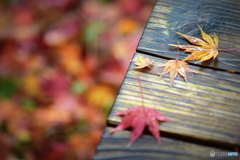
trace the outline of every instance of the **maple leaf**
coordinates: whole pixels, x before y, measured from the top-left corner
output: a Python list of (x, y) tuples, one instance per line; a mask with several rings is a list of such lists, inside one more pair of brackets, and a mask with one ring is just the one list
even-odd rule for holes
[(186, 71), (188, 72), (192, 72), (196, 73), (196, 72), (189, 68), (186, 62), (185, 61), (181, 61), (177, 59), (173, 60), (170, 60), (166, 62), (166, 63), (159, 67), (165, 67), (163, 71), (160, 75), (160, 80), (163, 75), (168, 73), (169, 71), (170, 73), (170, 84), (171, 86), (178, 73), (183, 77), (186, 82), (187, 80)]
[(137, 69), (142, 69), (147, 67), (151, 69), (152, 64), (153, 66), (154, 60), (151, 60), (147, 58), (141, 57), (143, 56), (138, 56), (138, 62), (133, 63), (138, 67), (133, 67)]
[(128, 146), (132, 146), (131, 145), (134, 141), (140, 137), (146, 127), (148, 127), (149, 131), (150, 131), (157, 141), (159, 144), (160, 142), (160, 137), (159, 130), (158, 121), (163, 122), (168, 121), (172, 121), (159, 113), (153, 108), (144, 107), (143, 97), (143, 93), (140, 79), (136, 74), (137, 79), (139, 83), (141, 96), (142, 101), (142, 105), (133, 107), (121, 112), (116, 113), (115, 115), (120, 116), (124, 116), (121, 121), (118, 125), (117, 127), (110, 131), (110, 133), (113, 133), (117, 131), (126, 129), (130, 127), (134, 128), (133, 129), (131, 133), (130, 140)]
[(171, 46), (177, 47), (186, 51), (184, 52), (191, 52), (192, 54), (186, 57), (183, 61), (196, 60), (202, 59), (199, 61), (195, 63), (197, 63), (211, 59), (213, 56), (214, 60), (217, 56), (218, 54), (218, 41), (219, 41), (217, 36), (214, 32), (214, 36), (213, 39), (207, 34), (204, 32), (200, 26), (198, 26), (201, 32), (202, 36), (202, 40), (198, 38), (190, 36), (177, 32), (180, 35), (186, 38), (190, 43), (195, 44), (193, 45), (182, 45), (168, 44)]
[(158, 121), (163, 122), (168, 121), (172, 121), (159, 113), (153, 108), (150, 108), (142, 106), (135, 106), (137, 107), (133, 107), (121, 112), (115, 114), (115, 115), (120, 116), (124, 116), (122, 120), (118, 125), (117, 127), (113, 129), (110, 133), (113, 133), (117, 131), (126, 129), (130, 127), (134, 128), (133, 129), (130, 137), (130, 141), (128, 145), (129, 146), (137, 139), (138, 139), (143, 132), (146, 126), (149, 130), (150, 131), (157, 141), (159, 144), (160, 142), (160, 137), (159, 130)]

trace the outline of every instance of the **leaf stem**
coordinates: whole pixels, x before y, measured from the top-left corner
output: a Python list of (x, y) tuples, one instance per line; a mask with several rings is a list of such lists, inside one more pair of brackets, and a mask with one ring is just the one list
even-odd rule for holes
[(143, 93), (142, 84), (139, 76), (137, 75), (135, 75), (138, 81), (140, 89), (141, 99), (142, 104), (142, 108), (144, 108), (144, 98)]
[(149, 69), (152, 69), (150, 70), (157, 74), (161, 74), (152, 67), (148, 66)]
[(176, 59), (178, 60), (179, 50), (179, 40), (178, 43), (178, 51), (176, 55)]
[(231, 49), (218, 49), (218, 51), (229, 51), (240, 50), (240, 48), (235, 48)]

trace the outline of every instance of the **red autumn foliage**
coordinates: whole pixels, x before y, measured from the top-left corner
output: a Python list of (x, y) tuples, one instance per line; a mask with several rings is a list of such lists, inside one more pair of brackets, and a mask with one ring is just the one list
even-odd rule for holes
[(136, 75), (137, 80), (138, 80), (140, 91), (142, 103), (142, 105), (133, 107), (121, 112), (114, 114), (118, 116), (123, 116), (122, 120), (118, 125), (117, 127), (113, 129), (110, 133), (113, 133), (117, 131), (126, 129), (130, 127), (134, 129), (132, 130), (131, 134), (130, 139), (128, 146), (129, 146), (137, 139), (141, 136), (146, 126), (152, 134), (154, 136), (158, 143), (160, 143), (160, 135), (159, 130), (158, 121), (161, 122), (171, 121), (171, 120), (165, 117), (158, 112), (153, 108), (145, 107), (144, 104), (144, 99), (142, 85), (141, 81), (138, 75)]
[(122, 120), (117, 127), (112, 130), (111, 133), (113, 133), (117, 131), (126, 129), (130, 127), (132, 127), (133, 128), (130, 139), (129, 144), (130, 145), (137, 139), (141, 136), (146, 126), (152, 134), (154, 136), (158, 143), (160, 143), (160, 139), (159, 126), (158, 121), (161, 122), (171, 121), (171, 120), (165, 117), (158, 112), (153, 108), (150, 108), (142, 106), (136, 106), (121, 112), (115, 114), (115, 115), (120, 116), (124, 116)]
[(15, 159), (38, 160), (67, 160), (92, 159), (95, 149), (105, 125), (106, 114), (111, 106), (128, 67), (129, 61), (136, 48), (144, 26), (151, 11), (153, 4), (142, 0), (127, 4), (125, 0), (112, 1), (96, 0), (81, 1), (75, 0), (25, 0), (21, 1), (0, 1), (0, 35), (0, 156), (0, 160)]

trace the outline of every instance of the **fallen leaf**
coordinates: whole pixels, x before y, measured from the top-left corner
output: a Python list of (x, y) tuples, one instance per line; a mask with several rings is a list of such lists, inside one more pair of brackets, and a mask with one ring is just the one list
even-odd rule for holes
[(135, 106), (137, 107), (133, 107), (121, 112), (114, 114), (120, 116), (124, 116), (122, 120), (117, 127), (113, 129), (110, 133), (113, 133), (117, 131), (126, 129), (132, 126), (133, 130), (131, 133), (130, 140), (128, 146), (129, 146), (137, 139), (138, 139), (143, 132), (145, 127), (148, 127), (149, 131), (150, 131), (157, 141), (159, 144), (160, 142), (160, 138), (158, 121), (163, 122), (168, 121), (172, 121), (159, 113), (153, 108), (150, 108), (142, 106)]
[(196, 63), (208, 60), (212, 58), (213, 56), (214, 60), (217, 56), (218, 54), (218, 38), (216, 34), (214, 32), (214, 36), (213, 39), (207, 34), (203, 31), (201, 27), (199, 25), (199, 28), (201, 32), (203, 40), (200, 39), (195, 37), (190, 36), (177, 32), (179, 34), (187, 39), (190, 43), (195, 44), (193, 45), (182, 45), (168, 44), (171, 46), (177, 47), (186, 51), (184, 52), (191, 52), (192, 54), (186, 57), (183, 61), (195, 60), (199, 60), (200, 58), (200, 61), (196, 62)]
[(150, 68), (151, 68), (152, 64), (153, 66), (154, 60), (151, 60), (147, 58), (141, 57), (143, 56), (138, 56), (138, 62), (133, 63), (138, 67), (133, 67), (137, 69), (142, 69), (147, 67)]
[(166, 63), (159, 67), (165, 67), (163, 71), (160, 75), (160, 80), (163, 75), (168, 73), (169, 71), (170, 73), (170, 84), (171, 86), (178, 73), (183, 77), (185, 81), (187, 81), (186, 72), (186, 71), (188, 72), (192, 72), (196, 73), (196, 72), (189, 68), (186, 62), (185, 61), (181, 61), (177, 59), (175, 60), (170, 60), (166, 62)]
[(134, 141), (140, 137), (146, 127), (148, 127), (149, 131), (150, 131), (157, 141), (159, 144), (160, 142), (160, 137), (158, 121), (163, 122), (168, 121), (172, 121), (159, 113), (153, 108), (149, 108), (144, 106), (144, 98), (142, 89), (142, 85), (139, 77), (136, 75), (139, 84), (142, 102), (142, 105), (133, 107), (121, 112), (116, 113), (115, 115), (120, 116), (124, 116), (121, 121), (116, 128), (115, 128), (109, 133), (113, 133), (117, 131), (126, 129), (130, 127), (134, 128), (133, 129), (131, 133), (130, 140), (128, 146), (132, 146), (131, 145)]

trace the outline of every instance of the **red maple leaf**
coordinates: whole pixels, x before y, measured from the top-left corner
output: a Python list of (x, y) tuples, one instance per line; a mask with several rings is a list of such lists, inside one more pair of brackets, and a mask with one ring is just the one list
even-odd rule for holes
[(142, 106), (135, 106), (137, 107), (133, 107), (121, 112), (114, 114), (120, 116), (124, 116), (122, 120), (117, 127), (113, 129), (110, 133), (113, 133), (117, 131), (126, 129), (130, 127), (134, 128), (133, 129), (131, 133), (129, 144), (128, 146), (129, 146), (137, 139), (138, 139), (143, 132), (146, 126), (149, 130), (150, 131), (157, 141), (159, 144), (160, 142), (160, 137), (158, 121), (163, 122), (168, 121), (172, 121), (159, 113), (153, 108), (150, 108)]
[(142, 101), (142, 106), (137, 106), (133, 107), (121, 112), (116, 113), (115, 115), (120, 116), (124, 116), (121, 121), (116, 128), (112, 129), (110, 133), (113, 133), (117, 131), (126, 129), (130, 127), (134, 129), (132, 130), (131, 134), (130, 139), (128, 146), (129, 146), (137, 139), (141, 136), (146, 126), (149, 130), (150, 131), (157, 141), (159, 144), (160, 142), (160, 137), (158, 121), (159, 122), (171, 121), (171, 120), (165, 117), (155, 110), (155, 108), (151, 108), (147, 107), (144, 106), (142, 89), (141, 82), (138, 76), (136, 76), (138, 80), (140, 88), (141, 95)]

